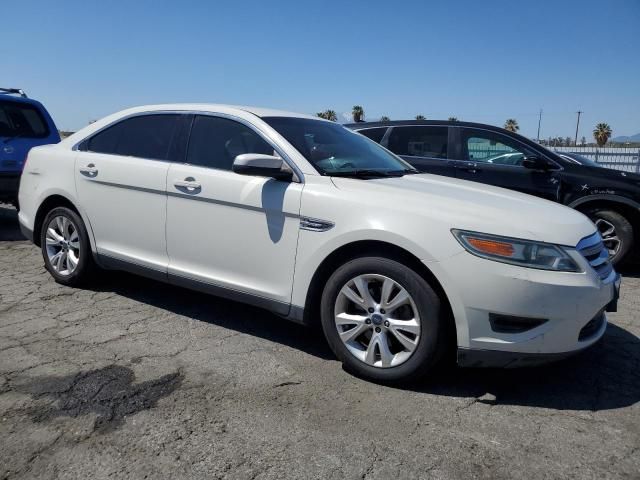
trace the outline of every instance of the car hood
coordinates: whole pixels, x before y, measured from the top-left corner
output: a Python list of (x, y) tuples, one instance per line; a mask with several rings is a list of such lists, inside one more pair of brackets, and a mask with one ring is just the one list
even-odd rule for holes
[(423, 220), (448, 229), (454, 228), (571, 246), (575, 246), (580, 240), (594, 233), (596, 229), (592, 222), (584, 215), (560, 204), (501, 188), (469, 181), (428, 174), (415, 174), (397, 177), (366, 180), (347, 178), (332, 178), (337, 188), (352, 193), (363, 203), (386, 210), (394, 210), (399, 215), (408, 215), (418, 221)]
[(596, 175), (600, 178), (604, 178), (614, 180), (620, 182), (626, 182), (634, 184), (636, 187), (640, 188), (640, 174), (613, 169), (604, 167), (586, 166), (582, 165), (583, 168), (587, 168), (590, 174)]

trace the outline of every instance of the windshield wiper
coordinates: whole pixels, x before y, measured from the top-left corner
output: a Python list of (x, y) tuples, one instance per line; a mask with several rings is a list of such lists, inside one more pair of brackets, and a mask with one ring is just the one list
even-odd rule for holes
[(370, 169), (357, 169), (353, 170), (345, 171), (325, 172), (327, 176), (342, 177), (369, 178), (376, 177), (384, 178), (389, 177), (400, 177), (409, 172), (408, 171), (402, 170), (397, 170), (389, 171)]

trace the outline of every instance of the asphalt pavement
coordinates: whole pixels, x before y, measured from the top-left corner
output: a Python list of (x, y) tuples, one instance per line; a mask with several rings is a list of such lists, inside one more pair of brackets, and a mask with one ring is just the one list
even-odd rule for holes
[(45, 271), (39, 250), (20, 236), (14, 209), (0, 207), (0, 478), (150, 478), (299, 479), (528, 478), (640, 478), (640, 269), (625, 271), (618, 314), (611, 314), (604, 341), (581, 355), (546, 367), (511, 370), (442, 369), (436, 376), (410, 387), (393, 388), (364, 381), (344, 372), (317, 331), (289, 323), (262, 310), (114, 271), (101, 276), (90, 290), (58, 286)]

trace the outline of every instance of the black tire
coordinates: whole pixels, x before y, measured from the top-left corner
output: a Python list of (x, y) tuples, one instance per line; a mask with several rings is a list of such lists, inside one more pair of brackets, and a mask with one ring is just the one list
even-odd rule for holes
[[(40, 235), (41, 249), (46, 269), (58, 283), (68, 286), (79, 287), (88, 284), (95, 267), (90, 243), (85, 225), (80, 216), (74, 211), (66, 207), (57, 207), (48, 212), (42, 224)], [(64, 275), (58, 272), (52, 265), (47, 252), (47, 243), (46, 239), (48, 226), (52, 219), (59, 216), (65, 217), (74, 225), (77, 230), (79, 243), (79, 252), (77, 265), (71, 273)]]
[[(621, 214), (613, 210), (598, 208), (587, 211), (588, 217), (597, 225), (600, 232), (605, 233), (608, 229), (608, 224), (612, 225), (615, 229), (615, 235), (620, 241), (617, 251), (614, 254), (610, 249), (611, 261), (614, 265), (620, 264), (632, 248), (634, 241), (633, 225)], [(607, 247), (613, 246), (612, 242), (607, 242), (607, 238), (603, 234), (603, 239)]]
[[(346, 370), (358, 376), (382, 383), (403, 383), (415, 380), (427, 374), (440, 360), (446, 348), (446, 336), (447, 314), (438, 295), (427, 281), (410, 268), (394, 260), (380, 257), (362, 257), (351, 260), (336, 270), (326, 283), (321, 300), (321, 323), (326, 338), (331, 348)], [(403, 363), (392, 367), (382, 368), (370, 365), (355, 357), (347, 348), (340, 338), (334, 316), (334, 310), (340, 290), (352, 279), (360, 275), (382, 275), (391, 279), (401, 285), (412, 298), (421, 320), (421, 330), (417, 345), (411, 356)]]

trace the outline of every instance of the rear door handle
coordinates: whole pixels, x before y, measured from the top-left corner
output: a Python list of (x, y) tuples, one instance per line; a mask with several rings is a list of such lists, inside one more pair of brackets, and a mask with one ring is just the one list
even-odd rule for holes
[(201, 188), (201, 184), (196, 181), (193, 177), (188, 177), (183, 180), (178, 180), (174, 181), (174, 186), (178, 189), (183, 191), (185, 190), (190, 193), (197, 193)]
[(98, 170), (93, 163), (91, 163), (87, 165), (87, 166), (79, 168), (80, 173), (90, 177), (94, 177), (98, 175)]

